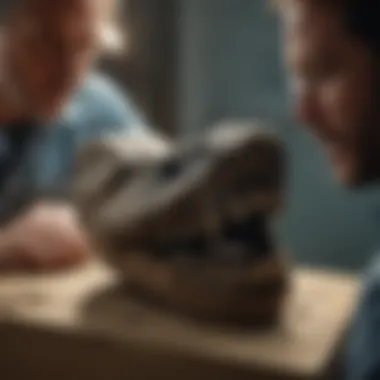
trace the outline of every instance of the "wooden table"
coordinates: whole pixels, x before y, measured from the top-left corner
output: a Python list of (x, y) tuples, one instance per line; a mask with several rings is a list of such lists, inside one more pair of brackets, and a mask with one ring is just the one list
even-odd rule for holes
[(293, 291), (282, 324), (276, 331), (259, 333), (201, 326), (147, 308), (128, 299), (119, 286), (116, 276), (102, 264), (94, 262), (86, 267), (71, 273), (39, 277), (10, 277), (0, 279), (0, 371), (2, 380), (13, 379), (63, 380), (174, 379), (240, 380), (251, 379), (315, 379), (323, 376), (335, 355), (339, 343), (349, 323), (356, 301), (358, 281), (354, 276), (302, 268), (294, 270)]

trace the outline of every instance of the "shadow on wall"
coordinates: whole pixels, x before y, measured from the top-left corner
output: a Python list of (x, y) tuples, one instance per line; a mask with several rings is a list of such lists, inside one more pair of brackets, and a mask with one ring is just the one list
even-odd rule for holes
[(184, 73), (182, 86), (183, 98), (183, 134), (191, 133), (224, 118), (257, 117), (268, 119), (278, 125), (288, 147), (291, 161), (291, 174), (289, 186), (289, 201), (286, 213), (280, 224), (281, 236), (292, 255), (298, 260), (309, 264), (359, 268), (367, 262), (375, 247), (380, 226), (380, 190), (375, 189), (359, 194), (345, 192), (334, 182), (329, 169), (317, 145), (311, 137), (297, 129), (289, 120), (289, 104), (284, 82), (284, 73), (280, 56), (279, 26), (275, 17), (268, 8), (267, 0), (248, 1), (244, 0), (183, 0), (183, 15), (182, 68)]

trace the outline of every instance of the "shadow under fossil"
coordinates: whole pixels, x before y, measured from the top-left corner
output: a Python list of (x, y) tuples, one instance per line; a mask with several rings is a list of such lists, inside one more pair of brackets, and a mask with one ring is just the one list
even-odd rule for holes
[(235, 335), (246, 334), (251, 332), (255, 334), (264, 334), (268, 332), (265, 326), (257, 325), (253, 326), (248, 324), (224, 323), (216, 322), (204, 317), (181, 312), (172, 308), (167, 307), (149, 295), (140, 292), (129, 284), (121, 282), (99, 292), (92, 297), (83, 307), (82, 319), (84, 324), (90, 328), (115, 330), (119, 333), (142, 337), (149, 336), (165, 335), (165, 339), (168, 339), (167, 333), (171, 334), (180, 333), (187, 329), (197, 334), (207, 331), (207, 333), (223, 333)]

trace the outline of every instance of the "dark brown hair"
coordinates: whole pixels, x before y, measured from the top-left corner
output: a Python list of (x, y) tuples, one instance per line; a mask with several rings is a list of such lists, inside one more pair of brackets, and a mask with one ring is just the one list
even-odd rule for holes
[(358, 38), (370, 48), (374, 50), (376, 53), (380, 53), (380, 0), (275, 0), (274, 3), (277, 8), (285, 8), (290, 3), (306, 3), (308, 2), (313, 3), (318, 6), (325, 6), (330, 7), (336, 11), (341, 15), (344, 25), (348, 31)]

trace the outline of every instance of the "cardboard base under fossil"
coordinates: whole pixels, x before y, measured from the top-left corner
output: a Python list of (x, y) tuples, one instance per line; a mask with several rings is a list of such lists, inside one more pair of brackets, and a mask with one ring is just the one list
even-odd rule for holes
[(173, 144), (154, 138), (128, 139), (124, 141), (111, 141), (92, 144), (85, 148), (79, 158), (74, 193), (74, 197), (83, 222), (97, 246), (105, 253), (104, 258), (120, 272), (133, 292), (145, 299), (184, 314), (211, 321), (260, 325), (271, 325), (278, 321), (287, 292), (287, 271), (270, 228), (273, 216), (283, 204), (284, 151), (278, 139), (258, 125), (231, 125), (217, 128), (182, 143)]

